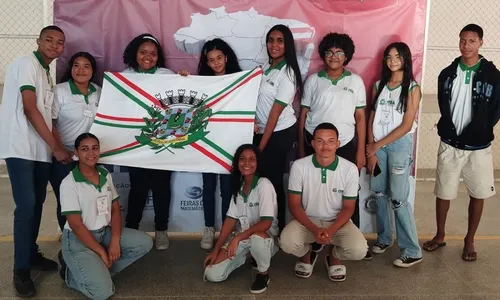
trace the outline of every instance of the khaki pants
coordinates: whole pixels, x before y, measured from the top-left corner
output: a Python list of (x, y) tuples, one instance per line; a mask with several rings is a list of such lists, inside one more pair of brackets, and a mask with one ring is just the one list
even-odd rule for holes
[[(367, 241), (359, 229), (349, 220), (345, 225), (336, 232), (332, 238), (331, 244), (334, 245), (332, 252), (332, 255), (336, 258), (342, 260), (362, 260), (366, 255), (368, 248)], [(310, 244), (315, 242), (315, 237), (308, 229), (296, 220), (292, 220), (284, 229), (280, 238), (280, 246), (285, 253), (291, 254), (297, 257), (303, 257), (310, 249)], [(327, 228), (333, 224), (333, 222), (323, 221), (311, 218), (311, 221), (317, 226), (323, 228)]]

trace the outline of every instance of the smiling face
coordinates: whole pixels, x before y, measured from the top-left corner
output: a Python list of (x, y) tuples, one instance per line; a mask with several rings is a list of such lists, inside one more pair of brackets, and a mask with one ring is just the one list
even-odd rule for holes
[(238, 167), (242, 175), (242, 176), (246, 176), (255, 174), (256, 173), (257, 165), (257, 160), (256, 155), (254, 151), (250, 149), (245, 149), (241, 154), (239, 158), (238, 165)]
[(156, 46), (153, 42), (146, 41), (139, 46), (136, 56), (136, 59), (140, 69), (145, 71), (153, 68), (156, 66), (158, 59), (158, 50)]
[(463, 58), (467, 59), (477, 57), (479, 54), (479, 50), (483, 43), (482, 39), (479, 37), (478, 33), (471, 31), (465, 31), (460, 34), (460, 38), (459, 47)]
[(78, 57), (74, 60), (71, 71), (71, 76), (74, 82), (82, 84), (87, 84), (90, 80), (93, 74), (92, 66), (90, 61), (87, 58), (83, 57)]
[(59, 57), (64, 49), (65, 37), (63, 33), (56, 30), (46, 30), (41, 36), (38, 40), (37, 38), (38, 50), (45, 59), (51, 61)]
[(100, 157), (100, 147), (99, 142), (95, 139), (90, 137), (82, 140), (79, 145), (77, 149), (75, 149), (75, 154), (79, 160), (79, 164), (84, 164), (90, 167), (95, 167), (96, 164)]
[(285, 55), (285, 41), (283, 33), (279, 31), (275, 30), (270, 33), (267, 42), (267, 49), (269, 53), (271, 58), (274, 60), (278, 60), (284, 57)]
[(402, 56), (401, 56), (396, 48), (391, 48), (388, 54), (385, 58), (385, 62), (387, 66), (392, 72), (395, 72), (403, 69), (404, 63)]
[(347, 59), (346, 60), (345, 52), (340, 48), (333, 47), (325, 51), (325, 55), (324, 62), (328, 69), (334, 70), (338, 70), (344, 67), (344, 65)]
[(227, 58), (221, 50), (214, 49), (214, 50), (209, 51), (207, 54), (207, 63), (210, 68), (214, 71), (215, 75), (224, 75), (226, 71), (226, 66)]

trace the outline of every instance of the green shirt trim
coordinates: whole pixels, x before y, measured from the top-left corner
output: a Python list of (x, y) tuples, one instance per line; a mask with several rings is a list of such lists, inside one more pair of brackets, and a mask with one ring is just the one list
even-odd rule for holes
[(244, 181), (242, 181), (241, 187), (239, 193), (242, 197), (244, 201), (244, 203), (247, 203), (248, 199), (248, 197), (251, 192), (256, 186), (258, 182), (260, 176), (254, 175), (249, 193), (247, 194), (246, 195), (243, 191)]
[(355, 200), (359, 197), (357, 196), (343, 196), (343, 199), (346, 200)]
[(64, 216), (68, 215), (79, 214), (81, 215), (83, 213), (80, 211), (67, 211), (60, 213)]
[(272, 216), (262, 216), (261, 215), (260, 220), (274, 220), (274, 217)]
[(137, 73), (148, 74), (155, 74), (158, 68), (156, 66), (147, 70), (143, 70), (138, 67), (137, 72)]
[(477, 72), (477, 71), (479, 68), (481, 61), (481, 59), (474, 65), (470, 67), (464, 64), (462, 60), (462, 58), (459, 63), (460, 68), (464, 73), (465, 71), (465, 84), (470, 84), (471, 79), (472, 75), (472, 72)]
[(280, 105), (285, 107), (289, 105), (288, 104), (277, 99), (275, 99), (274, 102)]
[(43, 58), (40, 52), (39, 51), (35, 51), (33, 52), (35, 56), (44, 69), (48, 72), (50, 71), (50, 67), (47, 65), (43, 59)]
[(86, 104), (89, 104), (88, 98), (92, 93), (96, 92), (96, 88), (89, 82), (88, 92), (87, 95), (84, 95), (78, 88), (72, 79), (71, 78), (68, 82), (70, 86), (71, 93), (74, 95), (82, 95)]
[(300, 107), (305, 108), (311, 109), (310, 108), (310, 107), (306, 105), (301, 104)]
[(96, 167), (96, 168), (99, 173), (99, 185), (96, 186), (96, 185), (91, 182), (86, 178), (84, 176), (81, 172), (77, 166), (72, 170), (72, 174), (75, 181), (75, 182), (86, 183), (95, 187), (100, 193), (102, 188), (107, 182), (107, 177), (108, 171), (105, 169), (100, 167)]
[(363, 106), (356, 106), (356, 109), (365, 109), (366, 107), (366, 105), (361, 105)]
[(352, 74), (352, 73), (344, 69), (343, 72), (340, 77), (335, 80), (331, 79), (328, 75), (326, 71), (327, 70), (323, 70), (319, 72), (318, 73), (318, 77), (321, 77), (329, 80), (333, 85), (337, 85), (338, 82), (347, 76), (351, 76)]
[(316, 157), (315, 153), (312, 157), (312, 161), (314, 166), (321, 169), (321, 183), (326, 183), (327, 181), (327, 170), (335, 171), (338, 165), (338, 159), (339, 161), (338, 155), (335, 156), (335, 160), (328, 166), (324, 167), (320, 165), (316, 158)]
[(120, 196), (118, 196), (111, 201), (113, 202), (118, 201), (120, 198)]
[(302, 191), (298, 191), (290, 190), (289, 188), (288, 193), (299, 195), (302, 195)]
[(286, 60), (282, 60), (280, 63), (273, 67), (269, 67), (268, 69), (264, 71), (264, 75), (268, 75), (269, 74), (271, 70), (275, 69), (280, 70), (287, 64)]
[(20, 87), (20, 90), (21, 92), (25, 90), (30, 90), (36, 92), (36, 88), (34, 86), (28, 85), (24, 85)]

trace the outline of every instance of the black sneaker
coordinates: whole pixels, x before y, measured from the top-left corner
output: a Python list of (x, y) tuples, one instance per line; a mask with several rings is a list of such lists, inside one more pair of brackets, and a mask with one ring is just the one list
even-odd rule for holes
[(311, 245), (311, 251), (318, 253), (322, 251), (324, 247), (324, 245), (323, 244), (319, 244), (315, 242), (314, 241)]
[(267, 289), (270, 279), (269, 275), (265, 274), (266, 275), (258, 273), (256, 276), (254, 281), (251, 286), (250, 291), (251, 293), (255, 294), (259, 294), (263, 292)]
[(59, 263), (61, 266), (60, 271), (59, 269), (59, 274), (62, 280), (65, 281), (65, 277), (66, 271), (67, 266), (62, 255), (62, 251), (60, 250), (58, 253), (58, 257)]
[(13, 280), (16, 291), (18, 296), (23, 298), (27, 297), (31, 297), (35, 296), (36, 292), (36, 290), (33, 282), (30, 276), (30, 271), (28, 270), (24, 270), (20, 271), (15, 271), (14, 273)]
[(38, 252), (31, 259), (31, 267), (39, 269), (43, 271), (57, 271), (58, 269), (58, 265), (55, 261), (45, 258), (42, 253)]
[(364, 258), (363, 259), (363, 260), (368, 261), (372, 260), (373, 258), (373, 257), (370, 251), (368, 250)]
[(412, 267), (412, 266), (421, 262), (422, 262), (422, 257), (418, 258), (413, 258), (405, 256), (402, 256), (392, 262), (396, 266), (403, 268), (407, 268)]
[(387, 249), (387, 248), (391, 247), (391, 245), (387, 245), (379, 243), (377, 243), (372, 247), (371, 251), (377, 254), (381, 254), (384, 253)]

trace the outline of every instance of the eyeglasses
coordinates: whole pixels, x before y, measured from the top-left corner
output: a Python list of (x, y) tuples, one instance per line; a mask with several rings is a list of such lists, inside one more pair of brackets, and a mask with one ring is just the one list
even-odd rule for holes
[(330, 50), (326, 50), (328, 51), (325, 51), (325, 56), (326, 58), (330, 58), (334, 56), (337, 58), (341, 58), (345, 56), (345, 53), (341, 51), (338, 51), (334, 52)]

